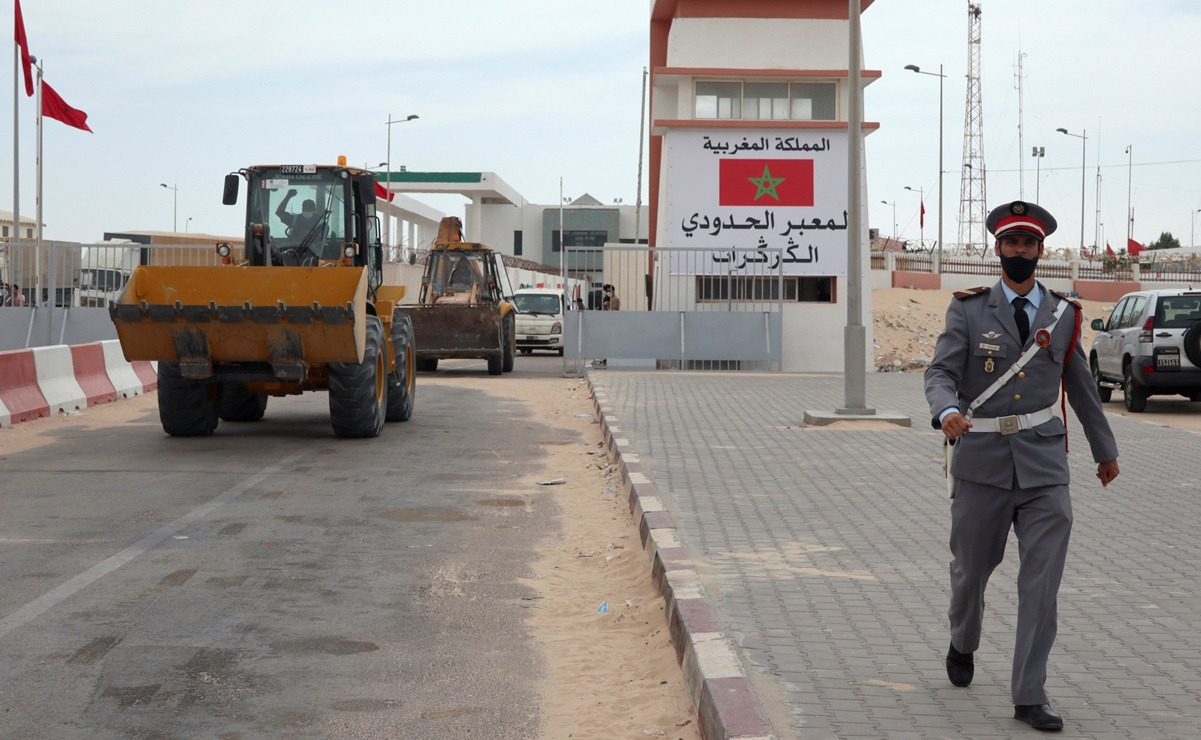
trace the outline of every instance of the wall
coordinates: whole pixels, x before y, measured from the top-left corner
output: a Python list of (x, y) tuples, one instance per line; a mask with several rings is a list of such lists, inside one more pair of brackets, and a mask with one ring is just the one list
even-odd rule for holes
[[(669, 34), (667, 62), (669, 67), (686, 67), (752, 69), (831, 69), (833, 59), (843, 60), (837, 67), (845, 67), (849, 52), (849, 37), (847, 20), (758, 18), (675, 18)], [(754, 43), (731, 43), (732, 39), (753, 39)]]

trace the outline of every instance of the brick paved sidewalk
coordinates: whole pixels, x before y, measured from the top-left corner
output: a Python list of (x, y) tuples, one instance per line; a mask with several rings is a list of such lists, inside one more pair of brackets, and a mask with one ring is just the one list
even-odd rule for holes
[[(867, 405), (912, 417), (913, 427), (878, 431), (803, 428), (804, 410), (831, 411), (844, 401), (842, 376), (593, 371), (589, 379), (608, 404), (643, 472), (655, 485), (719, 624), (746, 673), (766, 723), (778, 737), (1005, 737), (1036, 732), (1013, 720), (1008, 688), (1016, 610), (1017, 550), (1012, 538), (1006, 560), (991, 580), (984, 634), (972, 687), (957, 690), (946, 679), (949, 514), (937, 432), (929, 428), (920, 374), (869, 374)], [(1110, 415), (1121, 452), (1122, 476), (1106, 490), (1099, 486), (1083, 435), (1069, 410), (1075, 527), (1060, 599), (1060, 634), (1049, 663), (1048, 693), (1067, 722), (1062, 737), (1167, 738), (1201, 737), (1201, 435)]]

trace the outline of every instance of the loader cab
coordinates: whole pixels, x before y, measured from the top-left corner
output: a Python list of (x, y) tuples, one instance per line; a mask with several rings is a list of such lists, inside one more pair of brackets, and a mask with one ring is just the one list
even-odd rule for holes
[[(382, 257), (372, 173), (342, 166), (310, 165), (273, 165), (247, 168), (240, 173), (247, 179), (248, 192), (245, 242), (247, 262), (253, 266), (334, 266), (346, 264), (369, 268), (369, 283), (373, 293), (382, 281)], [(238, 175), (230, 175), (226, 180), (224, 203), (236, 203)]]

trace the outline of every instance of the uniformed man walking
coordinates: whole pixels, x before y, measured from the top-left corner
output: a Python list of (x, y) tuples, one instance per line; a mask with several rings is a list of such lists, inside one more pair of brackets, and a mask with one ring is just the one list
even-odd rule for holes
[(946, 661), (948, 677), (955, 686), (969, 686), (974, 675), (974, 655), (980, 644), (986, 586), (991, 572), (1001, 563), (1011, 525), (1019, 543), (1018, 616), (1011, 685), (1016, 718), (1042, 730), (1061, 730), (1064, 720), (1052, 709), (1044, 688), (1047, 659), (1057, 632), (1056, 599), (1064, 567), (1072, 522), (1065, 422), (1055, 411), (1062, 409), (1061, 386), (1084, 430), (1103, 487), (1118, 476), (1117, 448), (1080, 343), (1081, 306), (1035, 281), (1034, 272), (1046, 238), (1058, 225), (1051, 214), (1035, 204), (1016, 201), (995, 208), (986, 219), (1002, 266), (1002, 278), (996, 285), (956, 293), (947, 312), (946, 325), (936, 344), (935, 356), (925, 374), (925, 390), (934, 428), (942, 429), (954, 452), (947, 471), (952, 481), (950, 645)]

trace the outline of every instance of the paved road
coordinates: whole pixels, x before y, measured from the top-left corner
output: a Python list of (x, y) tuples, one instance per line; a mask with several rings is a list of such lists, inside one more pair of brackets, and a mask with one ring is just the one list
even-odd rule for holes
[[(993, 578), (975, 683), (968, 689), (953, 688), (945, 677), (949, 517), (938, 436), (928, 423), (919, 374), (869, 374), (868, 403), (880, 410), (910, 415), (914, 426), (883, 431), (801, 428), (804, 410), (832, 411), (845, 400), (842, 376), (592, 371), (591, 380), (607, 397), (617, 422), (662, 498), (723, 626), (751, 679), (763, 715), (779, 737), (1008, 737), (1033, 731), (1012, 719), (1008, 682), (1016, 609), (1016, 545)], [(1201, 539), (1201, 435), (1111, 413), (1121, 452), (1122, 477), (1107, 489), (1099, 487), (1080, 427), (1070, 418), (1075, 527), (1060, 603), (1060, 635), (1049, 666), (1048, 691), (1068, 724), (1062, 736), (1112, 738), (1201, 737)]]
[[(335, 440), (330, 433), (325, 394), (272, 400), (263, 423), (222, 425), (211, 438), (183, 440), (163, 436), (153, 404), (143, 404), (129, 425), (91, 430), (92, 411), (65, 425), (50, 444), (0, 458), (0, 737), (112, 738), (143, 737), (532, 737), (539, 721), (535, 683), (511, 677), (538, 675), (537, 651), (523, 626), (525, 586), (536, 543), (554, 524), (551, 507), (512, 507), (514, 483), (535, 470), (549, 427), (529, 418), (523, 404), (422, 376), (414, 420), (388, 426), (377, 440)], [(519, 374), (560, 375), (559, 362), (521, 359)], [(486, 376), (483, 363), (448, 363), (443, 377)]]

